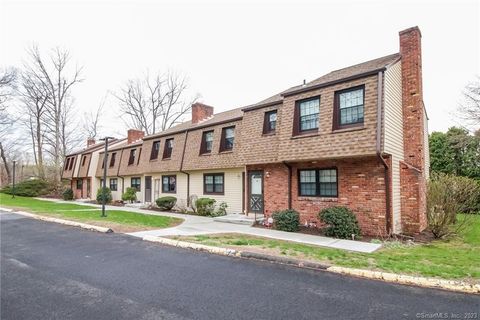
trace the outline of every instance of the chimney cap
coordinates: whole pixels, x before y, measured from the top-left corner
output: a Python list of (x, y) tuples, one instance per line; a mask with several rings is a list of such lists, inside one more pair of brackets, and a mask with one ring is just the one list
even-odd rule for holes
[(404, 34), (416, 31), (420, 34), (421, 37), (421, 32), (419, 27), (417, 26), (413, 26), (415, 27), (411, 27), (403, 30), (399, 32), (399, 35), (404, 35)]

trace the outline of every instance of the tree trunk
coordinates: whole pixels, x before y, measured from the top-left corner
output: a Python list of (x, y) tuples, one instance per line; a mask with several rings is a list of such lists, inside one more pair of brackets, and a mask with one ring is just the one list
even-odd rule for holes
[(40, 178), (43, 179), (45, 178), (45, 174), (44, 170), (43, 159), (42, 140), (41, 125), (39, 117), (37, 117), (36, 137), (37, 143), (37, 159), (38, 173)]
[(4, 164), (7, 175), (8, 182), (10, 183), (12, 180), (11, 174), (8, 165), (4, 151), (2, 143), (0, 141), (0, 156)]

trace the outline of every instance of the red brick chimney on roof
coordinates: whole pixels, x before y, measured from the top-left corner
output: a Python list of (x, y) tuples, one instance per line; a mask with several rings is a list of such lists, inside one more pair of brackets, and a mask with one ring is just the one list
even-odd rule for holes
[(194, 103), (192, 106), (192, 123), (195, 124), (208, 118), (212, 116), (214, 111), (214, 108), (210, 106), (200, 103)]
[(93, 145), (95, 145), (96, 141), (95, 138), (88, 138), (87, 141), (87, 148)]
[(127, 144), (130, 144), (136, 142), (144, 137), (144, 132), (140, 130), (133, 129), (129, 129), (128, 131), (127, 140)]

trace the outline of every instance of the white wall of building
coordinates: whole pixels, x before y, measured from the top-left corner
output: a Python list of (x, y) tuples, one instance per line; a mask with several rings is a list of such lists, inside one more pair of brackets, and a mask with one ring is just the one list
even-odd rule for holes
[[(216, 200), (218, 204), (222, 202), (226, 202), (228, 206), (227, 213), (242, 213), (242, 193), (243, 183), (242, 178), (243, 168), (235, 168), (233, 169), (207, 170), (195, 171), (190, 171), (190, 194), (195, 195), (199, 198), (205, 197), (206, 198), (211, 198)], [(204, 194), (203, 189), (203, 177), (204, 173), (224, 173), (224, 195), (218, 195)]]
[(393, 226), (393, 233), (401, 233), (401, 219), (400, 184), (400, 161), (404, 159), (403, 126), (402, 93), (401, 62), (399, 61), (385, 71), (384, 86), (384, 111), (385, 115), (384, 134), (384, 151), (392, 156), (392, 204)]

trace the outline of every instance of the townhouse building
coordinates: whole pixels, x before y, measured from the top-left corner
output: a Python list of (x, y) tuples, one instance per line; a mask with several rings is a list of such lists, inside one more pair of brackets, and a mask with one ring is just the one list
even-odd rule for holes
[[(71, 190), (73, 190), (75, 199), (91, 199), (96, 197), (96, 193), (100, 186), (100, 181), (95, 178), (100, 151), (104, 148), (104, 142), (96, 143), (95, 139), (88, 138), (86, 148), (70, 154), (66, 156), (62, 174), (62, 179), (69, 181)], [(125, 143), (126, 139), (116, 139), (111, 141), (110, 142), (110, 146), (115, 147), (124, 143)]]
[[(425, 193), (429, 170), (427, 116), (423, 101), (421, 45), (421, 34), (418, 26), (399, 32), (400, 52), (331, 72), (315, 80), (288, 89), (255, 104), (215, 114), (213, 107), (200, 103), (192, 105), (192, 119), (160, 133), (144, 136), (142, 132), (130, 130), (126, 144), (111, 148), (108, 155), (110, 160), (116, 159), (108, 170), (108, 179), (118, 186), (113, 197), (120, 198), (119, 185), (137, 187), (139, 201), (151, 203), (160, 196), (174, 195), (182, 205), (188, 206), (189, 196), (208, 197), (228, 203), (227, 213), (257, 214), (269, 217), (273, 212), (290, 208), (299, 211), (302, 224), (318, 224), (318, 211), (330, 206), (348, 206), (356, 215), (364, 234), (383, 235), (394, 233), (415, 234), (426, 228), (426, 208)], [(95, 174), (97, 181), (102, 175), (103, 154), (100, 150)]]

